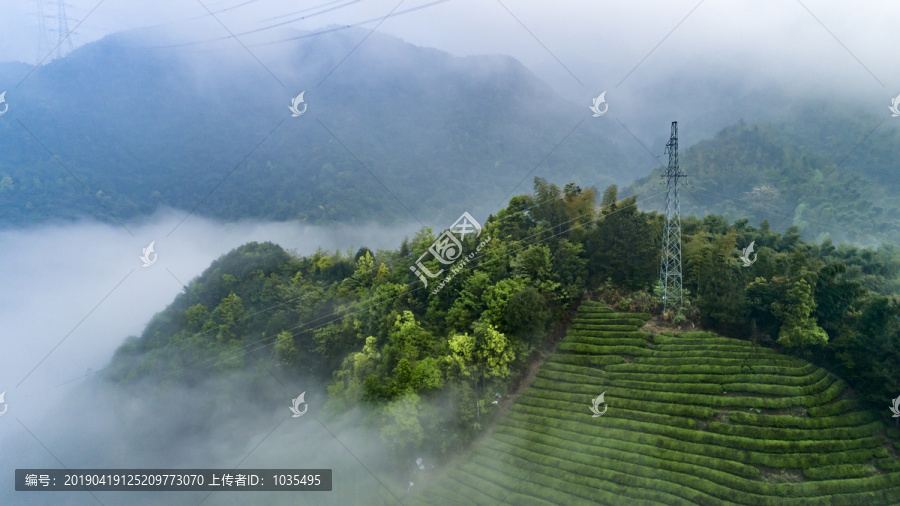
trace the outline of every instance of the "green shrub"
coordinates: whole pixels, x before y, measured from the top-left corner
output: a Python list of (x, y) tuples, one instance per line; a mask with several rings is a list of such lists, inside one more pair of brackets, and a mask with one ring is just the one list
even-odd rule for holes
[(632, 325), (623, 325), (601, 324), (595, 324), (573, 323), (573, 329), (588, 331), (592, 330), (597, 331), (634, 331), (638, 330), (638, 326)]
[(636, 364), (662, 366), (683, 366), (700, 365), (733, 366), (744, 369), (744, 372), (751, 372), (750, 368), (765, 366), (794, 367), (789, 361), (765, 359), (753, 359), (725, 357), (668, 357), (658, 352), (651, 356), (643, 357), (635, 361)]
[[(589, 376), (593, 376), (599, 373), (597, 368), (589, 366), (584, 366), (565, 362), (551, 361), (548, 360), (543, 363), (540, 370), (554, 370), (563, 372), (567, 372), (575, 374), (580, 374)], [(581, 356), (573, 356), (577, 358)]]
[(864, 464), (846, 464), (815, 468), (804, 469), (803, 473), (805, 477), (811, 480), (825, 480), (851, 478), (856, 478), (866, 476), (872, 473), (873, 469), (870, 465)]
[(565, 383), (569, 383), (581, 385), (590, 382), (596, 381), (596, 375), (588, 375), (554, 370), (542, 367), (537, 373), (536, 377), (546, 379), (554, 382)]
[(729, 420), (734, 424), (770, 427), (809, 429), (825, 429), (837, 427), (854, 426), (862, 425), (873, 421), (878, 418), (875, 414), (869, 411), (859, 411), (839, 416), (810, 418), (806, 417), (798, 417), (783, 415), (765, 415), (748, 413), (740, 411), (730, 411), (728, 415)]
[[(804, 385), (817, 382), (821, 377), (814, 373), (806, 376), (786, 376), (755, 374), (738, 374), (734, 375), (712, 374), (667, 373), (663, 374), (639, 373), (640, 380), (657, 383), (668, 382), (711, 383), (722, 384), (736, 382), (791, 385)], [(635, 379), (634, 374), (628, 372), (614, 371), (607, 369), (606, 373), (608, 378)]]
[(876, 466), (880, 469), (888, 471), (900, 471), (900, 459), (893, 457), (889, 457), (887, 458), (881, 458), (876, 461)]
[(582, 335), (590, 337), (617, 338), (630, 338), (632, 339), (637, 338), (648, 342), (651, 338), (653, 334), (641, 331), (594, 331), (572, 330), (567, 335)]
[(655, 383), (639, 381), (619, 380), (611, 380), (605, 379), (603, 384), (607, 385), (634, 390), (642, 389), (647, 390), (695, 394), (720, 395), (723, 391), (722, 386), (717, 384), (699, 383)]
[[(686, 365), (678, 366), (653, 366), (634, 363), (632, 364), (624, 364), (610, 367), (609, 371), (616, 371), (653, 374), (711, 374), (736, 375), (744, 373), (739, 366)], [(782, 367), (756, 366), (753, 372), (759, 374), (766, 374), (796, 376), (806, 376), (815, 371), (815, 366), (807, 367)], [(616, 347), (608, 347), (601, 352), (605, 353), (617, 353)], [(648, 355), (647, 350), (643, 353), (630, 353), (626, 350), (622, 350), (620, 354)]]
[(660, 349), (658, 345), (654, 345), (655, 357), (662, 358), (670, 358), (674, 359), (681, 358), (726, 358), (746, 360), (748, 357), (747, 351), (737, 350), (724, 351), (718, 350), (706, 350), (699, 346), (695, 349), (691, 351), (679, 350), (681, 351)]
[[(664, 333), (655, 335), (654, 340), (660, 344), (673, 344), (705, 346), (710, 345), (725, 345), (738, 346), (746, 348), (752, 348), (756, 346), (752, 342), (719, 336), (712, 333), (708, 335), (700, 336), (694, 335), (697, 333), (686, 333), (674, 334), (663, 332)], [(758, 348), (762, 350), (769, 351), (769, 348)]]
[[(768, 397), (734, 396), (695, 394), (689, 394), (674, 392), (651, 392), (626, 388), (615, 388), (615, 396), (620, 399), (631, 399), (637, 401), (647, 401), (686, 406), (700, 406), (720, 408), (735, 407), (769, 409), (785, 409), (795, 406), (804, 406), (816, 403), (818, 397), (809, 396), (791, 397)], [(556, 396), (568, 394), (578, 394), (594, 396), (605, 389), (605, 375), (602, 371), (594, 374), (596, 378), (593, 385), (582, 382), (557, 382), (538, 378), (531, 384), (536, 388), (553, 391)], [(839, 395), (842, 385), (837, 385), (840, 389), (831, 392), (827, 391), (817, 395), (825, 397)], [(611, 364), (608, 368), (617, 366)], [(607, 395), (612, 395), (611, 390)], [(638, 404), (636, 409), (640, 409)]]
[(856, 410), (861, 408), (860, 404), (857, 400), (851, 399), (844, 399), (830, 404), (808, 407), (807, 410), (808, 414), (812, 417), (821, 417), (839, 415), (848, 411)]
[(882, 430), (883, 425), (879, 420), (869, 424), (855, 427), (844, 427), (808, 430), (801, 429), (743, 426), (714, 422), (710, 422), (708, 430), (716, 433), (760, 439), (775, 439), (785, 441), (824, 440), (834, 440), (864, 438), (868, 436), (873, 436)]
[[(805, 483), (776, 484), (776, 490), (785, 497), (814, 497), (822, 495), (847, 494), (865, 492), (874, 490), (883, 493), (882, 489), (900, 487), (900, 473), (893, 473), (889, 474), (883, 474), (861, 478), (851, 478), (839, 480), (805, 482)], [(886, 492), (896, 497), (898, 490)]]
[(731, 392), (744, 392), (765, 395), (792, 396), (792, 397), (817, 394), (825, 391), (838, 380), (835, 376), (825, 375), (820, 378), (816, 383), (808, 385), (794, 386), (763, 384), (755, 382), (741, 383), (727, 383), (722, 385), (725, 390)]
[(561, 364), (570, 364), (582, 366), (603, 366), (613, 364), (625, 363), (624, 358), (616, 355), (603, 355), (599, 356), (581, 355), (556, 354), (548, 358), (548, 361)]
[(557, 350), (583, 354), (600, 355), (606, 354), (609, 355), (644, 355), (651, 354), (652, 351), (643, 347), (619, 346), (597, 346), (578, 343), (563, 342), (558, 345)]
[(605, 307), (600, 308), (598, 307), (588, 308), (584, 308), (583, 306), (579, 308), (578, 312), (579, 316), (583, 314), (586, 315), (606, 314), (605, 313), (611, 314), (615, 314), (611, 308)]
[(832, 401), (847, 389), (847, 383), (839, 379), (830, 385), (828, 389), (814, 395), (805, 396), (805, 401), (802, 405), (806, 407), (814, 407), (828, 403)]
[(575, 335), (570, 334), (565, 338), (563, 342), (568, 343), (579, 343), (597, 346), (625, 346), (644, 347), (647, 341), (640, 339), (614, 338), (603, 338)]
[[(595, 369), (552, 363), (545, 363), (539, 371), (537, 376), (555, 381), (574, 383), (584, 385), (592, 385), (602, 381), (602, 385), (618, 387), (631, 390), (649, 390), (653, 391), (719, 395), (723, 392), (722, 385), (706, 383), (681, 383), (673, 382), (659, 383), (634, 380), (608, 379), (607, 375)], [(578, 375), (581, 377), (566, 377), (561, 373)]]
[(639, 327), (644, 326), (645, 321), (642, 319), (626, 317), (628, 318), (616, 318), (600, 317), (596, 318), (580, 316), (575, 320), (573, 322), (573, 326), (583, 324), (620, 325), (625, 325)]

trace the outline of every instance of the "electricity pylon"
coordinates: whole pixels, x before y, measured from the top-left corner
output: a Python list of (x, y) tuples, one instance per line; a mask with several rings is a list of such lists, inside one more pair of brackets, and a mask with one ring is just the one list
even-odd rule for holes
[(46, 12), (44, 3), (50, 3), (43, 0), (36, 0), (36, 13), (38, 21), (37, 53), (36, 64), (39, 65), (52, 53), (54, 48), (48, 37), (49, 33), (55, 31), (57, 32), (57, 43), (55, 47), (56, 58), (60, 58), (64, 54), (74, 50), (73, 38), (69, 36), (68, 21), (66, 10), (66, 4), (64, 0), (57, 0), (56, 30), (52, 28), (53, 15)]
[(666, 145), (666, 152), (669, 156), (668, 165), (661, 177), (666, 178), (665, 222), (664, 226), (660, 270), (660, 282), (663, 287), (664, 313), (669, 307), (683, 303), (682, 282), (681, 241), (681, 224), (678, 180), (687, 176), (680, 169), (678, 163), (677, 134), (677, 122), (673, 121), (671, 127), (671, 134), (670, 139)]
[(45, 22), (45, 18), (42, 0), (36, 0), (38, 27), (38, 33), (36, 55), (36, 65), (40, 65), (41, 62), (46, 55), (45, 52), (50, 44), (47, 41), (47, 31)]
[(71, 37), (68, 36), (69, 34), (67, 19), (64, 0), (58, 0), (58, 35), (57, 58), (61, 58), (63, 50), (62, 48), (64, 43), (66, 44), (68, 53), (74, 49)]

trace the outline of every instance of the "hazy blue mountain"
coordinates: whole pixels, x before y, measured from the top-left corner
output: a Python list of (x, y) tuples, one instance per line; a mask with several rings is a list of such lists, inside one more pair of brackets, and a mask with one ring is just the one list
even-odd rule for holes
[[(134, 220), (164, 205), (218, 218), (300, 219), (310, 222), (410, 221), (410, 214), (432, 226), (454, 219), (462, 210), (484, 213), (497, 209), (509, 192), (525, 193), (536, 175), (601, 187), (612, 182), (625, 183), (648, 169), (647, 162), (625, 154), (610, 141), (620, 127), (592, 118), (588, 109), (565, 101), (517, 61), (507, 56), (456, 57), (442, 51), (414, 46), (387, 35), (373, 34), (354, 50), (366, 31), (347, 30), (282, 44), (276, 50), (265, 47), (225, 52), (190, 46), (167, 47), (166, 37), (147, 31), (115, 34), (34, 70), (23, 64), (0, 64), (0, 90), (6, 89), (9, 111), (0, 120), (0, 226), (22, 226), (41, 221), (88, 215), (104, 220)], [(304, 115), (292, 118), (287, 106), (302, 90), (308, 109)]]

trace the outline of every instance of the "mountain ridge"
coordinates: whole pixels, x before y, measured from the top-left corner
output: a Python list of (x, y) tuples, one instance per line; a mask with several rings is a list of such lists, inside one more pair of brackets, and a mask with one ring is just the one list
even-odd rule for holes
[[(600, 181), (625, 181), (635, 164), (602, 134), (611, 127), (586, 124), (567, 137), (583, 112), (558, 97), (522, 65), (507, 55), (457, 57), (432, 49), (422, 49), (385, 35), (373, 36), (352, 53), (355, 30), (301, 40), (278, 53), (278, 61), (259, 54), (282, 80), (284, 87), (247, 55), (216, 59), (175, 49), (135, 47), (145, 37), (109, 36), (35, 70), (14, 93), (6, 95), (11, 108), (0, 124), (0, 148), (11, 155), (0, 163), (0, 176), (11, 179), (0, 209), (0, 224), (17, 226), (84, 213), (108, 221), (146, 216), (162, 205), (226, 219), (253, 218), (306, 221), (312, 223), (357, 222), (377, 216), (380, 221), (453, 219), (462, 207), (487, 215), (530, 172), (571, 174), (585, 186)], [(287, 105), (305, 87), (308, 112), (291, 119)], [(0, 84), (8, 86), (21, 75), (2, 74)], [(6, 65), (4, 71), (23, 70), (23, 65)]]

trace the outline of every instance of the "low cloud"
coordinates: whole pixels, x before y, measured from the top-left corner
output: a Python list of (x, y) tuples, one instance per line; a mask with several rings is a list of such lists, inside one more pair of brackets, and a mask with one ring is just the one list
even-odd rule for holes
[[(8, 478), (0, 489), (1, 504), (99, 504), (89, 493), (15, 493), (11, 478), (16, 468), (234, 468), (334, 468), (334, 492), (214, 493), (202, 504), (349, 504), (381, 487), (353, 455), (371, 469), (382, 468), (378, 434), (357, 428), (355, 416), (334, 425), (324, 419), (325, 385), (316, 380), (294, 378), (259, 367), (250, 392), (247, 379), (217, 380), (188, 388), (145, 383), (125, 390), (108, 384), (92, 372), (103, 368), (127, 335), (138, 335), (152, 316), (163, 308), (216, 258), (249, 241), (270, 241), (301, 254), (311, 254), (318, 248), (355, 252), (362, 245), (374, 250), (396, 248), (405, 236), (413, 236), (419, 224), (386, 229), (378, 226), (322, 228), (295, 223), (245, 222), (226, 224), (192, 216), (176, 227), (185, 212), (166, 210), (139, 225), (128, 225), (134, 236), (118, 225), (82, 222), (0, 232), (0, 280), (5, 288), (0, 294), (0, 392), (6, 391), (7, 413), (0, 417), (0, 474)], [(206, 493), (105, 493), (94, 493), (103, 504), (198, 504)], [(291, 418), (290, 402), (304, 390), (310, 411), (300, 418)], [(150, 267), (142, 267), (141, 251), (153, 240), (158, 259)], [(328, 431), (316, 419), (328, 424)]]

